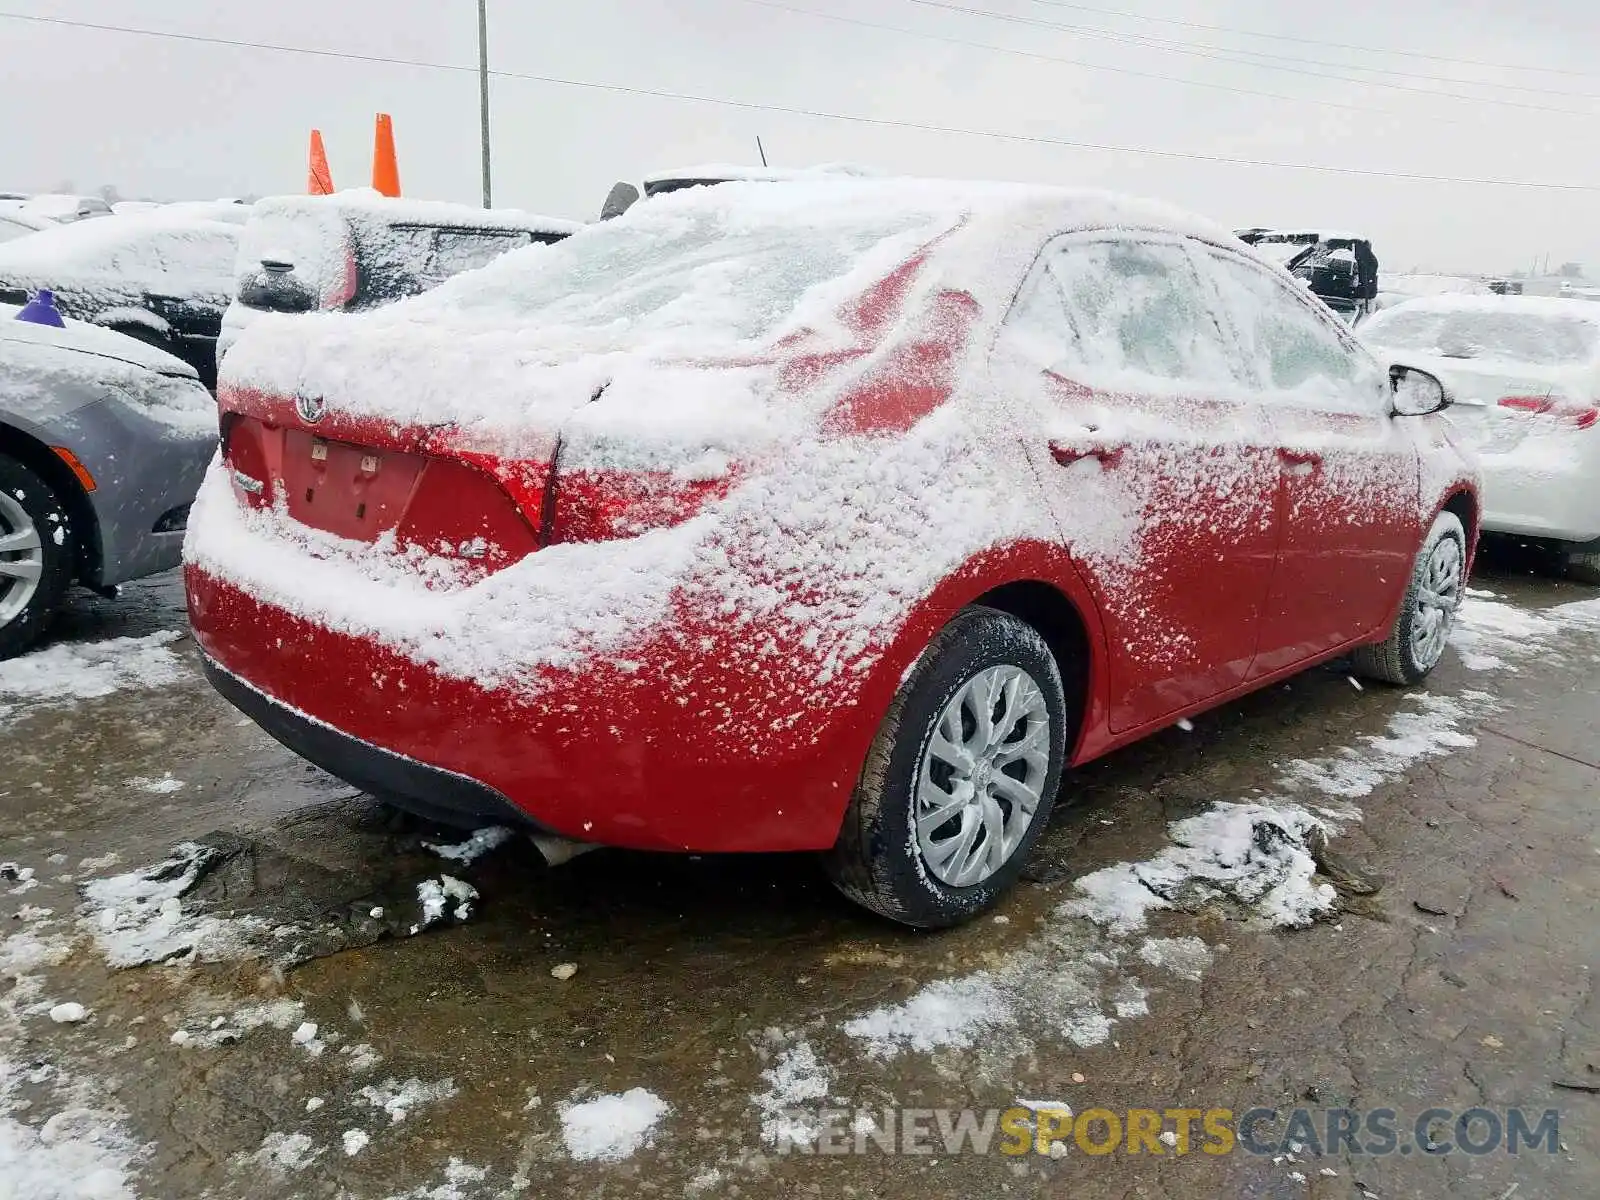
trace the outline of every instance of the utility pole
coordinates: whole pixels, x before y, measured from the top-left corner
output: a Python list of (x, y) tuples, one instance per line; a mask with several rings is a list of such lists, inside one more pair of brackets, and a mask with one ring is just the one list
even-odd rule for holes
[(479, 68), (482, 204), (486, 210), (492, 207), (490, 109), (488, 55), (487, 0), (478, 0)]
[(761, 138), (757, 135), (756, 140), (758, 148), (758, 152), (761, 162), (762, 167), (766, 168), (768, 164)]

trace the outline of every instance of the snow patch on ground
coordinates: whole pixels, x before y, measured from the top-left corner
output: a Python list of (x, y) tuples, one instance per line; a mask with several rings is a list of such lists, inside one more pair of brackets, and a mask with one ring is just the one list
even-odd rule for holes
[(1197, 982), (1210, 966), (1214, 957), (1210, 948), (1198, 937), (1147, 938), (1140, 944), (1139, 957), (1147, 964), (1168, 970), (1180, 977)]
[(203, 961), (216, 961), (245, 954), (256, 940), (269, 931), (265, 922), (251, 917), (222, 918), (185, 910), (182, 897), (193, 888), (216, 851), (200, 843), (178, 844), (167, 859), (152, 866), (124, 874), (90, 881), (82, 887), (87, 909), (80, 924), (93, 935), (98, 948), (112, 967), (125, 968), (180, 958)]
[[(169, 630), (137, 638), (117, 638), (85, 643), (61, 643), (0, 663), (0, 701), (11, 700), (52, 705), (108, 696), (127, 689), (164, 687), (187, 678), (189, 673), (182, 660), (168, 648), (183, 635)], [(1, 719), (13, 710), (0, 702)]]
[(117, 1114), (89, 1106), (98, 1089), (80, 1085), (63, 1087), (59, 1075), (53, 1080), (67, 1105), (39, 1124), (24, 1123), (16, 1114), (25, 1111), (35, 1116), (37, 1109), (26, 1109), (16, 1093), (23, 1082), (41, 1082), (55, 1072), (30, 1071), (18, 1063), (0, 1056), (0, 1196), (22, 1200), (135, 1200), (129, 1177), (142, 1149), (128, 1135)]
[(427, 879), (417, 885), (418, 900), (422, 910), (422, 920), (411, 926), (410, 931), (413, 935), (443, 921), (449, 912), (457, 922), (467, 920), (471, 914), (473, 902), (478, 899), (479, 893), (472, 885), (449, 875), (442, 875), (437, 879)]
[(300, 1171), (307, 1167), (324, 1153), (324, 1148), (315, 1147), (311, 1137), (300, 1132), (289, 1134), (275, 1131), (266, 1135), (259, 1150), (249, 1157), (250, 1162), (264, 1166), (274, 1167), (282, 1171)]
[(573, 1159), (580, 1161), (618, 1162), (630, 1157), (640, 1149), (653, 1143), (656, 1128), (672, 1109), (664, 1100), (642, 1087), (635, 1087), (623, 1093), (606, 1095), (583, 1101), (566, 1100), (559, 1108), (564, 1145)]
[(820, 1134), (820, 1127), (814, 1119), (795, 1111), (807, 1105), (817, 1105), (828, 1096), (832, 1082), (832, 1075), (808, 1041), (801, 1040), (781, 1053), (774, 1065), (762, 1071), (761, 1076), (767, 1085), (765, 1090), (754, 1095), (752, 1099), (761, 1115), (761, 1136), (764, 1143), (774, 1146), (812, 1144)]
[(470, 864), (483, 854), (508, 842), (513, 836), (513, 830), (502, 826), (492, 826), (477, 830), (466, 840), (457, 844), (440, 844), (424, 841), (423, 846), (447, 860)]
[(1326, 838), (1326, 823), (1301, 808), (1253, 803), (1220, 803), (1204, 814), (1171, 824), (1168, 831), (1173, 843), (1148, 862), (1116, 864), (1076, 880), (1079, 896), (1062, 904), (1058, 914), (1086, 918), (1120, 936), (1142, 930), (1151, 912), (1175, 907), (1181, 901), (1226, 897), (1253, 909), (1267, 925), (1301, 927), (1333, 909), (1335, 894), (1331, 885), (1315, 882), (1316, 865), (1310, 846), (1313, 839)]
[(1346, 747), (1330, 756), (1309, 760), (1294, 760), (1288, 765), (1279, 784), (1291, 792), (1309, 788), (1339, 800), (1354, 800), (1368, 795), (1380, 785), (1403, 774), (1412, 764), (1424, 758), (1441, 757), (1476, 744), (1476, 738), (1459, 731), (1458, 725), (1493, 708), (1493, 699), (1481, 692), (1467, 692), (1457, 698), (1418, 692), (1404, 698), (1416, 708), (1399, 710), (1391, 718), (1385, 734), (1364, 737), (1360, 747)]
[(392, 1077), (377, 1085), (369, 1085), (360, 1089), (357, 1095), (360, 1102), (386, 1112), (392, 1124), (404, 1121), (413, 1110), (425, 1104), (433, 1103), (456, 1096), (457, 1092), (453, 1079), (449, 1078), (433, 1083), (426, 1083), (415, 1077), (402, 1081)]
[(473, 1193), (466, 1189), (482, 1185), (487, 1177), (487, 1169), (470, 1165), (458, 1158), (451, 1157), (445, 1169), (443, 1182), (433, 1186), (424, 1185), (394, 1196), (389, 1200), (465, 1200)]

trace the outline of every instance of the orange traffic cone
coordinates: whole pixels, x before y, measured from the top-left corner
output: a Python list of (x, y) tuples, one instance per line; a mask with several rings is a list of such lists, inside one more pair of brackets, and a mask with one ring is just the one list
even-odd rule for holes
[(313, 129), (310, 134), (309, 159), (309, 173), (307, 189), (309, 195), (332, 195), (335, 190), (320, 130)]
[(380, 194), (391, 197), (399, 197), (401, 192), (392, 121), (388, 114), (381, 113), (376, 116), (372, 185)]

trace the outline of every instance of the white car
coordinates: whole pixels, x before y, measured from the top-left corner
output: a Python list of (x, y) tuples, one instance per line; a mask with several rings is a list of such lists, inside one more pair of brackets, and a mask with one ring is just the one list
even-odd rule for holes
[(1578, 300), (1539, 297), (1449, 295), (1412, 300), (1379, 313), (1361, 328), (1361, 337), (1381, 356), (1398, 356), (1441, 377), (1456, 402), (1451, 419), (1481, 458), (1483, 476), (1483, 529), (1551, 542), (1566, 555), (1570, 575), (1600, 585), (1600, 305)]

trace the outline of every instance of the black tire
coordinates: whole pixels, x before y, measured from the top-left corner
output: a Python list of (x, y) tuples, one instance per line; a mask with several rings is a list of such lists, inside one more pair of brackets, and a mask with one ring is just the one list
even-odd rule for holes
[[(1417, 557), (1398, 618), (1385, 641), (1357, 649), (1353, 656), (1353, 665), (1358, 674), (1373, 680), (1399, 686), (1414, 685), (1428, 676), (1440, 660), (1437, 656), (1430, 662), (1420, 661), (1413, 634), (1422, 615), (1418, 597), (1425, 585), (1430, 563), (1441, 542), (1449, 538), (1457, 544), (1462, 568), (1456, 599), (1458, 605), (1465, 586), (1466, 534), (1460, 519), (1452, 512), (1444, 511), (1437, 517)], [(1453, 618), (1453, 611), (1447, 620), (1446, 637)]]
[(1600, 585), (1600, 552), (1592, 549), (1580, 550), (1573, 549), (1566, 552), (1565, 559), (1565, 572), (1568, 579), (1588, 585)]
[[(46, 632), (57, 613), (73, 575), (74, 542), (66, 508), (49, 485), (32, 470), (15, 459), (0, 455), (0, 490), (8, 504), (0, 504), (0, 539), (22, 532), (21, 526), (29, 526), (38, 536), (39, 575), (31, 596), (19, 611), (6, 618), (7, 600), (22, 581), (0, 571), (0, 661), (16, 656), (33, 647)], [(0, 551), (0, 561), (15, 563), (32, 555), (32, 551)]]
[[(998, 610), (975, 606), (962, 611), (935, 637), (897, 693), (872, 744), (835, 846), (824, 856), (825, 868), (836, 887), (854, 902), (895, 921), (918, 928), (943, 928), (965, 922), (988, 908), (1015, 883), (1035, 843), (1049, 822), (1066, 752), (1066, 705), (1060, 668), (1044, 639), (1029, 624)], [(995, 665), (1020, 667), (1033, 680), (1044, 700), (1049, 725), (1047, 765), (1033, 818), (1008, 859), (982, 881), (957, 888), (933, 876), (918, 849), (914, 825), (919, 772), (941, 715), (968, 682)]]

